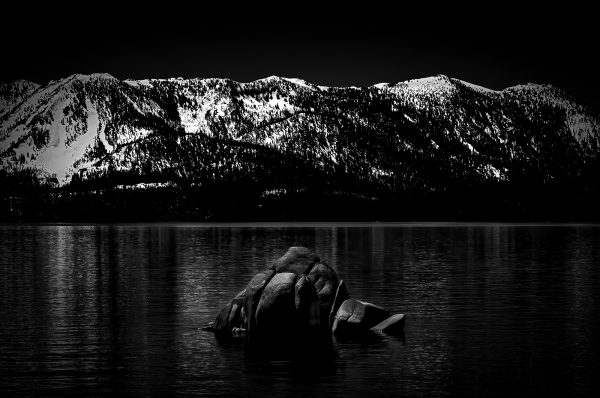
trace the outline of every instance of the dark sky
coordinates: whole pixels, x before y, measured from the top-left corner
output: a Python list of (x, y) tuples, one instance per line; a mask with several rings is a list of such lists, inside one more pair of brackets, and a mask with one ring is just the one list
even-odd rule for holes
[(162, 2), (161, 6), (146, 4), (124, 6), (124, 1), (120, 3), (77, 3), (70, 5), (48, 4), (41, 7), (26, 3), (7, 13), (12, 17), (0, 24), (3, 43), (1, 81), (22, 78), (42, 83), (77, 73), (107, 72), (119, 78), (200, 77), (226, 77), (241, 81), (249, 81), (272, 75), (303, 78), (311, 82), (324, 85), (368, 85), (443, 74), (495, 89), (530, 82), (556, 84), (580, 101), (599, 110), (600, 70), (597, 14), (590, 8), (583, 8), (570, 2), (551, 8), (512, 6), (502, 3), (484, 8), (439, 7), (426, 2), (422, 8), (407, 7), (398, 2), (393, 9), (381, 2), (367, 1), (354, 5), (350, 1), (334, 6), (327, 2), (294, 4), (289, 2), (239, 6), (232, 2), (221, 1), (212, 6), (198, 5), (191, 8), (173, 1)]

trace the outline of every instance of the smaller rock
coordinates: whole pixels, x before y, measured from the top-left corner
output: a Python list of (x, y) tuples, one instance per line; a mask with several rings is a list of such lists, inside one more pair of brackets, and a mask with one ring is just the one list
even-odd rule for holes
[(377, 332), (381, 332), (392, 335), (399, 334), (403, 333), (405, 321), (406, 317), (405, 314), (394, 314), (388, 318), (371, 328), (371, 330)]
[(348, 299), (343, 302), (336, 315), (332, 328), (332, 332), (337, 335), (350, 334), (357, 334), (364, 333), (390, 316), (389, 312), (381, 307), (370, 303), (352, 299)]

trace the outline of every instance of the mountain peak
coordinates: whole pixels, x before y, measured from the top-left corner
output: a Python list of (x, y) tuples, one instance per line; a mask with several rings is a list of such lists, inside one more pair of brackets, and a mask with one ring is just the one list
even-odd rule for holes
[(96, 79), (100, 80), (107, 79), (112, 80), (116, 80), (116, 78), (110, 74), (108, 73), (94, 73), (90, 74), (76, 74), (74, 75), (76, 79), (83, 80), (91, 80)]
[(314, 89), (314, 86), (310, 83), (303, 79), (297, 78), (291, 78), (283, 77), (282, 79), (299, 86), (310, 89)]
[[(393, 86), (388, 87), (394, 91), (398, 92), (406, 90), (416, 95), (423, 96), (448, 97), (452, 95), (456, 90), (456, 85), (451, 79), (444, 75), (437, 75), (428, 77), (408, 80), (403, 82), (399, 82)], [(386, 86), (380, 85), (381, 89)]]

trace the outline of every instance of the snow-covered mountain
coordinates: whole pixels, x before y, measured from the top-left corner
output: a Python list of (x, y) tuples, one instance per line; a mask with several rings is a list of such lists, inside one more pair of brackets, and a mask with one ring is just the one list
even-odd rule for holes
[(42, 176), (63, 186), (75, 180), (102, 180), (122, 184), (200, 183), (222, 179), (270, 179), (275, 190), (277, 182), (307, 172), (365, 182), (393, 189), (416, 187), (438, 189), (455, 180), (507, 181), (532, 172), (545, 182), (560, 178), (566, 168), (577, 173), (576, 163), (589, 158), (597, 159), (600, 151), (600, 117), (558, 89), (548, 85), (526, 84), (495, 91), (441, 75), (392, 84), (383, 83), (368, 87), (322, 87), (302, 80), (274, 76), (246, 83), (223, 79), (175, 79), (119, 80), (108, 74), (75, 75), (40, 86), (32, 82), (19, 81), (0, 86), (0, 168), (10, 171), (32, 169)]

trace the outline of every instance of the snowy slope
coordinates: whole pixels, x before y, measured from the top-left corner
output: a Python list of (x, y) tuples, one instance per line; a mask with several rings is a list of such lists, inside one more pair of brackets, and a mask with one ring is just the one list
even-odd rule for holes
[[(193, 179), (209, 170), (212, 176), (247, 169), (247, 162), (255, 162), (268, 151), (302, 158), (314, 168), (327, 172), (339, 169), (376, 180), (411, 174), (418, 159), (426, 157), (442, 164), (455, 165), (464, 173), (477, 173), (478, 178), (497, 180), (509, 178), (511, 161), (533, 159), (542, 155), (549, 142), (566, 140), (567, 147), (587, 156), (598, 156), (599, 140), (599, 117), (553, 86), (528, 84), (495, 91), (441, 75), (393, 84), (382, 83), (369, 87), (319, 87), (300, 79), (273, 76), (247, 83), (240, 83), (227, 79), (171, 79), (119, 80), (108, 74), (75, 75), (40, 86), (23, 80), (0, 87), (0, 167), (10, 170), (32, 168), (65, 184), (75, 175), (91, 177), (117, 171), (134, 172), (139, 176), (160, 173)], [(250, 146), (257, 149), (235, 152)]]

